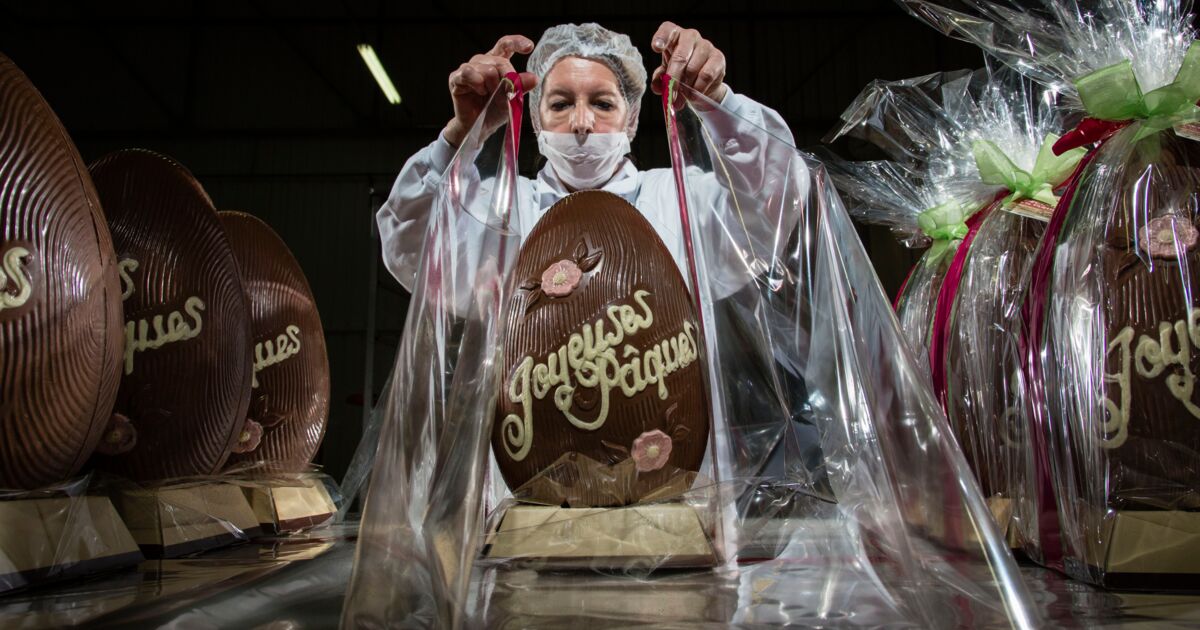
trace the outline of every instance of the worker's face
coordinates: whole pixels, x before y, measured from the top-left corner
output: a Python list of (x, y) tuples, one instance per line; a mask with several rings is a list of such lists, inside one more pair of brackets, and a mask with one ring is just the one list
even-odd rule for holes
[(607, 133), (625, 131), (628, 120), (627, 103), (621, 94), (617, 77), (607, 66), (601, 63), (575, 57), (566, 57), (556, 63), (544, 78), (544, 85), (539, 110), (543, 130), (551, 132), (572, 133), (582, 136), (592, 133)]

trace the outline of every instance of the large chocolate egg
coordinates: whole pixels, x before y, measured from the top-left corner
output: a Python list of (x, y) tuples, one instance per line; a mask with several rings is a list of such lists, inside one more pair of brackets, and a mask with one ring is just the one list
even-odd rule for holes
[(8, 58), (0, 54), (0, 489), (30, 489), (62, 481), (79, 470), (89, 457), (109, 419), (119, 380), (122, 327), (119, 284), (113, 245), (91, 179), (65, 129), (28, 79)]
[(302, 269), (282, 239), (264, 222), (247, 213), (223, 211), (220, 217), (241, 272), (250, 306), (250, 322), (254, 345), (254, 378), (248, 425), (229, 462), (230, 467), (261, 462), (271, 470), (294, 473), (303, 470), (315, 455), (324, 433), (330, 405), (330, 375), (323, 330), (316, 304)]
[[(1092, 369), (1103, 372), (1105, 414), (1095, 414), (1106, 421), (1101, 447), (1107, 456), (1108, 505), (1119, 508), (1200, 510), (1200, 382), (1200, 249), (1200, 143), (1175, 137), (1170, 131), (1160, 135), (1157, 152), (1137, 151), (1109, 175), (1119, 182), (1110, 216), (1100, 247), (1101, 305), (1105, 327), (1105, 358)], [(1062, 349), (1082, 353), (1082, 345)], [(1083, 390), (1089, 383), (1075, 382), (1072, 386)], [(1081, 476), (1092, 480), (1093, 470)]]
[(618, 196), (598, 190), (572, 194), (550, 208), (525, 240), (515, 265), (517, 288), (506, 305), (502, 380), (491, 443), (503, 476), (517, 499), (554, 505), (587, 506), (623, 505), (687, 490), (702, 462), (709, 432), (709, 410), (704, 386), (698, 320), (691, 296), (672, 256), (641, 212)]
[(253, 351), (248, 304), (235, 259), (212, 202), (197, 181), (184, 167), (169, 158), (146, 151), (128, 150), (107, 155), (91, 166), (92, 176), (106, 213), (119, 260), (125, 323), (125, 346), (122, 361), (122, 378), (113, 421), (104, 437), (109, 447), (97, 451), (94, 461), (99, 468), (142, 481), (216, 473), (222, 469), (240, 435), (250, 401)]

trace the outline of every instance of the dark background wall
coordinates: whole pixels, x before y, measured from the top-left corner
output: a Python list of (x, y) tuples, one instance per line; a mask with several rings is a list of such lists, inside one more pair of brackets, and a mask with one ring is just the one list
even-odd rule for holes
[[(938, 35), (884, 0), (757, 2), (454, 2), (351, 0), (324, 2), (289, 0), (47, 3), (0, 0), (0, 51), (19, 65), (58, 113), (88, 163), (115, 149), (140, 146), (173, 156), (193, 171), (220, 209), (239, 209), (261, 216), (286, 240), (303, 266), (321, 308), (333, 375), (333, 403), (327, 438), (318, 459), (336, 478), (341, 476), (359, 439), (366, 390), (377, 391), (387, 374), (401, 332), (407, 295), (379, 264), (372, 214), (408, 155), (433, 140), (451, 115), (446, 76), (474, 53), (486, 51), (502, 34), (519, 33), (536, 40), (544, 29), (557, 23), (595, 21), (631, 36), (652, 71), (659, 60), (650, 52), (650, 39), (663, 19), (699, 30), (727, 54), (729, 86), (781, 112), (802, 148), (817, 144), (861, 87), (874, 78), (894, 79), (981, 65), (978, 51)], [(884, 230), (862, 230), (885, 288), (893, 294), (916, 255), (898, 246)], [(664, 166), (667, 159), (662, 119), (653, 101), (646, 101), (634, 151), (643, 168)], [(401, 105), (388, 105), (354, 48), (358, 43), (372, 43), (404, 99)], [(862, 147), (840, 144), (835, 148), (852, 157), (868, 157)], [(523, 159), (531, 158), (536, 146), (531, 137), (523, 144)], [(372, 316), (378, 331), (372, 339), (366, 333)]]

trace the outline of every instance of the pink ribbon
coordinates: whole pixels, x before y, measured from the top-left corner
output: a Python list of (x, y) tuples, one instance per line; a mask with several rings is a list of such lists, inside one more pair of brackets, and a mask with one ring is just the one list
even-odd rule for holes
[[(1079, 183), (1081, 175), (1100, 149), (1097, 145), (1082, 159), (1069, 179), (1037, 249), (1028, 293), (1022, 306), (1021, 315), (1024, 325), (1018, 340), (1018, 351), (1025, 363), (1030, 401), (1031, 423), (1029, 427), (1030, 445), (1035, 458), (1035, 504), (1038, 511), (1038, 530), (1044, 565), (1063, 571), (1063, 554), (1057, 507), (1050, 463), (1050, 450), (1046, 440), (1051, 430), (1041, 363), (1044, 317), (1057, 240)], [(1125, 124), (1108, 130), (1102, 137), (1095, 135), (1104, 131), (1103, 125), (1093, 125), (1090, 132), (1082, 133), (1069, 143), (1063, 143), (1071, 134), (1066, 135), (1054, 147), (1056, 152), (1073, 149), (1072, 143), (1087, 137), (1099, 137), (1101, 145)], [(1076, 130), (1083, 128), (1088, 118)]]
[(1005, 190), (998, 193), (995, 199), (984, 208), (970, 216), (966, 222), (969, 231), (956, 250), (950, 266), (944, 278), (936, 299), (929, 354), (931, 372), (935, 394), (943, 409), (948, 411), (946, 391), (945, 355), (948, 342), (948, 327), (953, 304), (958, 291), (959, 284), (964, 268), (967, 254), (982, 222), (1009, 192)]

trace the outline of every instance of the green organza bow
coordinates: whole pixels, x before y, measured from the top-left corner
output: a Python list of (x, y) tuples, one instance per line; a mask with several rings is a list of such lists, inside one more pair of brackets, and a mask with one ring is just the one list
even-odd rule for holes
[(969, 230), (965, 222), (970, 213), (962, 203), (956, 200), (950, 200), (919, 213), (917, 218), (920, 229), (934, 241), (926, 256), (927, 264), (936, 264), (955, 249), (960, 241), (967, 236)]
[(973, 144), (973, 153), (982, 181), (992, 185), (1002, 185), (1012, 193), (1004, 200), (1005, 206), (1025, 199), (1033, 199), (1053, 207), (1057, 205), (1058, 197), (1053, 193), (1053, 189), (1067, 179), (1087, 152), (1084, 148), (1075, 148), (1056, 157), (1052, 148), (1059, 138), (1056, 134), (1049, 134), (1040, 147), (1032, 172), (1021, 169), (992, 141), (980, 140)]
[(1143, 121), (1133, 140), (1137, 141), (1178, 124), (1200, 120), (1200, 108), (1195, 104), (1200, 98), (1200, 47), (1194, 42), (1189, 48), (1174, 81), (1165, 86), (1143, 94), (1130, 61), (1126, 60), (1085, 75), (1075, 82), (1082, 103), (1091, 117), (1104, 120), (1117, 121), (1136, 119)]

